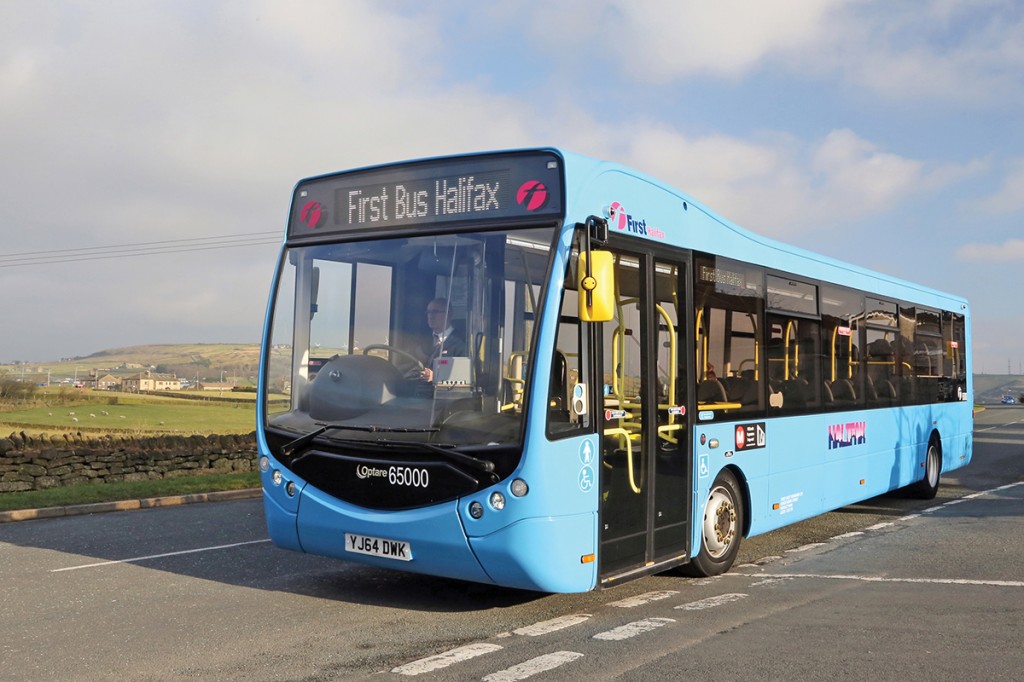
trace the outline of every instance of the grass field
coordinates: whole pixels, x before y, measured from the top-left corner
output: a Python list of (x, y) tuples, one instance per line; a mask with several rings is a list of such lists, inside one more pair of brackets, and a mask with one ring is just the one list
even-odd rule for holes
[(87, 484), (21, 492), (9, 492), (0, 494), (0, 511), (53, 507), (116, 501), (244, 489), (260, 487), (259, 473), (250, 473), (214, 474), (143, 481), (97, 484)]
[(58, 404), (45, 404), (47, 396), (41, 394), (42, 404), (22, 409), (8, 408), (0, 412), (0, 436), (12, 431), (43, 432), (124, 433), (136, 435), (153, 434), (193, 435), (250, 433), (255, 430), (255, 394), (226, 394), (233, 398), (232, 402), (215, 400), (215, 394), (204, 400), (104, 392), (85, 392), (69, 400), (65, 398)]

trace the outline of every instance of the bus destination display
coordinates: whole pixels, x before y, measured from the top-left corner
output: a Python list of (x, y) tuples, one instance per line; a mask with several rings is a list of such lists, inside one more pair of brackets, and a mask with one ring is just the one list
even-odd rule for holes
[(421, 163), (316, 178), (300, 184), (296, 191), (289, 236), (295, 238), (319, 236), (330, 232), (398, 227), (419, 224), (505, 219), (550, 219), (561, 214), (561, 161), (554, 155), (546, 153), (487, 156)]

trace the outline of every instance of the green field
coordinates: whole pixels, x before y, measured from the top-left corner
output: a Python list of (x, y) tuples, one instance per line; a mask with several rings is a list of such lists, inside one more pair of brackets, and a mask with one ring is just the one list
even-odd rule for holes
[[(35, 433), (76, 432), (99, 434), (106, 433), (135, 435), (160, 434), (194, 435), (221, 434), (243, 434), (255, 431), (255, 394), (225, 394), (236, 399), (230, 402), (214, 399), (216, 394), (204, 400), (103, 392), (87, 392), (74, 398), (62, 397), (58, 402), (53, 396), (39, 395), (41, 404), (21, 409), (7, 408), (0, 412), (0, 434), (24, 430)], [(53, 401), (46, 405), (48, 397)]]

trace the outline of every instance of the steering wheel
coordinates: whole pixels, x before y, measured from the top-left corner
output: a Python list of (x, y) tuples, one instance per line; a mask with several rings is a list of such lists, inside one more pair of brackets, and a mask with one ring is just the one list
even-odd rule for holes
[(384, 350), (388, 352), (400, 355), (410, 360), (414, 364), (413, 368), (404, 370), (392, 361), (392, 362), (402, 373), (404, 379), (418, 379), (425, 366), (418, 358), (407, 351), (397, 347), (386, 344), (371, 344), (363, 347), (363, 354), (366, 355), (373, 350)]

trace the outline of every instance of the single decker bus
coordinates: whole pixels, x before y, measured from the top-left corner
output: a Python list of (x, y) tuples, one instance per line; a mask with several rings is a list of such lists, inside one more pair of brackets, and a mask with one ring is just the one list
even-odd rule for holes
[(896, 489), (933, 498), (942, 473), (968, 464), (973, 448), (970, 311), (966, 300), (779, 243), (741, 228), (685, 194), (636, 170), (549, 147), (418, 160), (312, 177), (296, 184), (264, 329), (258, 414), (258, 447), (268, 533), (278, 547), (412, 572), (545, 592), (582, 592), (671, 568), (697, 577), (721, 574), (733, 565), (742, 539)]

